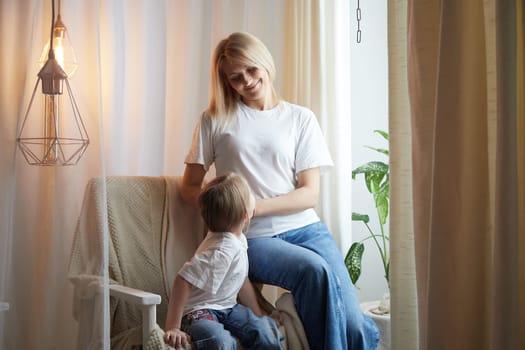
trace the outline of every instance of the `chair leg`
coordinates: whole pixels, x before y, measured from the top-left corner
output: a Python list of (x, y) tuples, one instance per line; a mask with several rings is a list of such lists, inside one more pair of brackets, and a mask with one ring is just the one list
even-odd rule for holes
[(143, 347), (145, 347), (151, 334), (155, 328), (156, 324), (156, 305), (143, 305), (142, 308), (143, 327), (142, 328), (142, 339)]

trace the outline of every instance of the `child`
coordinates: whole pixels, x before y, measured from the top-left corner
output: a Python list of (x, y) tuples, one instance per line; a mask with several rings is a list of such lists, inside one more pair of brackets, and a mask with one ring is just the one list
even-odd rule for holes
[[(202, 217), (209, 230), (207, 236), (198, 248), (193, 258), (180, 269), (173, 284), (165, 327), (166, 331), (164, 341), (175, 348), (186, 347), (191, 341), (196, 349), (236, 349), (236, 337), (246, 349), (282, 349), (280, 343), (282, 336), (279, 331), (277, 323), (270, 317), (264, 315), (257, 302), (254, 290), (247, 276), (248, 272), (247, 241), (242, 231), (247, 227), (254, 210), (255, 200), (246, 181), (232, 172), (222, 176), (217, 177), (204, 187), (198, 199)], [(238, 297), (241, 304), (237, 304)]]

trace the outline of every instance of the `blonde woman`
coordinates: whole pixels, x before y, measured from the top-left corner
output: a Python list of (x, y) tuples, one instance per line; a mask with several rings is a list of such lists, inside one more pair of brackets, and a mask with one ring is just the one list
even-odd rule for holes
[(195, 203), (206, 173), (213, 163), (218, 175), (230, 172), (241, 174), (247, 181), (256, 199), (255, 211), (249, 228), (245, 233), (248, 239), (249, 274), (251, 281), (277, 285), (291, 291), (299, 314), (303, 322), (311, 350), (376, 349), (379, 333), (373, 321), (361, 312), (357, 298), (339, 250), (326, 226), (322, 223), (314, 210), (320, 190), (320, 175), (333, 165), (329, 152), (315, 116), (309, 109), (281, 100), (274, 89), (273, 83), (276, 73), (272, 56), (262, 42), (251, 34), (241, 32), (232, 34), (218, 43), (213, 55), (211, 70), (211, 94), (209, 105), (197, 122), (191, 147), (185, 159), (182, 194), (186, 201)]
[[(199, 197), (199, 205), (203, 219), (209, 230), (208, 234), (197, 250), (193, 258), (180, 269), (174, 281), (165, 326), (165, 342), (177, 349), (193, 343), (194, 349), (212, 350), (229, 349), (236, 349), (236, 336), (246, 349), (282, 349), (280, 342), (282, 336), (274, 319), (264, 315), (258, 304), (252, 285), (247, 277), (248, 273), (247, 240), (242, 232), (248, 225), (254, 209), (255, 201), (245, 180), (236, 174), (230, 173), (214, 178), (203, 190)], [(236, 303), (238, 296), (240, 304)]]

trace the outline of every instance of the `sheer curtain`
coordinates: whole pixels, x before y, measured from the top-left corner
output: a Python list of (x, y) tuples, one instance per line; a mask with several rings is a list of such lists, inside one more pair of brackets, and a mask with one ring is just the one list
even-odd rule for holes
[[(392, 341), (395, 348), (448, 349), (522, 349), (525, 345), (522, 331), (525, 327), (524, 278), (525, 230), (523, 218), (525, 196), (524, 147), (525, 131), (524, 118), (523, 1), (409, 1), (393, 1), (390, 10), (390, 48), (391, 86), (397, 88), (390, 93), (392, 110), (391, 123), (392, 154), (398, 155), (392, 168), (392, 206), (411, 222), (405, 232), (402, 224), (392, 227), (392, 246), (396, 248), (414, 243), (415, 260), (401, 256), (412, 248), (392, 254), (393, 280), (415, 267), (417, 279), (408, 282), (417, 286), (417, 297), (405, 298), (401, 296), (404, 286), (399, 280), (392, 286)], [(393, 188), (401, 182), (410, 184), (405, 192)], [(405, 149), (411, 149), (411, 165), (402, 154)], [(407, 315), (402, 318), (398, 310), (403, 310)], [(410, 330), (416, 318), (418, 326)], [(413, 223), (413, 237), (410, 227)]]
[[(110, 175), (179, 175), (183, 169), (183, 159), (190, 142), (195, 120), (207, 103), (210, 55), (217, 41), (233, 31), (246, 30), (260, 37), (273, 53), (278, 71), (276, 86), (283, 96), (314, 109), (327, 136), (337, 165), (325, 188), (320, 210), (333, 230), (345, 236), (338, 228), (346, 222), (348, 197), (333, 195), (348, 190), (349, 173), (343, 174), (350, 161), (343, 158), (344, 144), (346, 111), (337, 107), (341, 103), (329, 95), (335, 83), (333, 65), (342, 63), (335, 56), (336, 40), (346, 40), (335, 32), (335, 25), (343, 23), (350, 12), (336, 11), (346, 6), (345, 1), (327, 2), (322, 1), (298, 2), (291, 8), (280, 0), (166, 1), (127, 0), (105, 1), (61, 0), (61, 13), (77, 55), (80, 67), (70, 81), (90, 137), (90, 145), (77, 166), (56, 168), (28, 166), (16, 146), (16, 135), (35, 83), (40, 53), (50, 33), (51, 1), (23, 0), (0, 2), (0, 66), (3, 72), (0, 82), (0, 132), (2, 145), (0, 152), (0, 302), (9, 302), (9, 310), (0, 312), (0, 347), (8, 349), (51, 348), (69, 349), (75, 347), (78, 330), (72, 315), (72, 287), (67, 278), (69, 255), (85, 186), (89, 178)], [(99, 311), (100, 340), (104, 348), (109, 348), (108, 334), (103, 332), (108, 317), (107, 298)], [(308, 69), (294, 71), (295, 61), (289, 58), (318, 56)], [(314, 91), (308, 98), (296, 98), (288, 92), (299, 87)], [(317, 23), (317, 30), (307, 35), (302, 34), (308, 22)], [(105, 257), (100, 260), (101, 275), (107, 282)], [(308, 14), (295, 11), (302, 6), (310, 6)], [(291, 27), (287, 24), (296, 20), (303, 23), (301, 27)], [(320, 78), (327, 69), (329, 78)], [(299, 43), (310, 48), (304, 52)], [(102, 242), (107, 239), (102, 232)]]
[(322, 178), (323, 189), (318, 211), (326, 222), (343, 252), (347, 250), (351, 243), (351, 196), (350, 117), (350, 106), (349, 102), (350, 92), (350, 3), (345, 1), (295, 0), (286, 2), (287, 8), (285, 63), (283, 97), (292, 102), (307, 106), (316, 114), (329, 146), (335, 165), (331, 172)]

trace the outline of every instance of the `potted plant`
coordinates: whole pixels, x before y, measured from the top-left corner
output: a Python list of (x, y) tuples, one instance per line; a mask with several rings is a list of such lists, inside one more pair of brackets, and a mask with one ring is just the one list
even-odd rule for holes
[[(376, 210), (375, 216), (378, 222), (379, 232), (374, 232), (370, 225), (370, 215), (352, 212), (352, 220), (362, 222), (367, 231), (366, 237), (360, 241), (353, 243), (349, 249), (345, 258), (345, 262), (351, 279), (355, 285), (361, 274), (361, 266), (363, 254), (365, 250), (365, 241), (372, 240), (380, 256), (383, 266), (384, 274), (389, 290), (390, 288), (390, 268), (389, 245), (389, 234), (386, 227), (389, 211), (389, 166), (387, 162), (375, 160), (366, 163), (356, 168), (352, 172), (352, 179), (355, 180), (359, 175), (363, 175), (367, 190), (372, 196), (375, 204)], [(370, 149), (380, 153), (387, 157), (389, 156), (389, 150), (384, 148), (379, 148), (364, 146)], [(377, 311), (380, 313), (388, 313), (389, 309), (385, 299)], [(388, 141), (389, 137), (387, 132), (380, 130), (373, 131), (378, 134)], [(384, 298), (388, 298), (388, 293)]]

